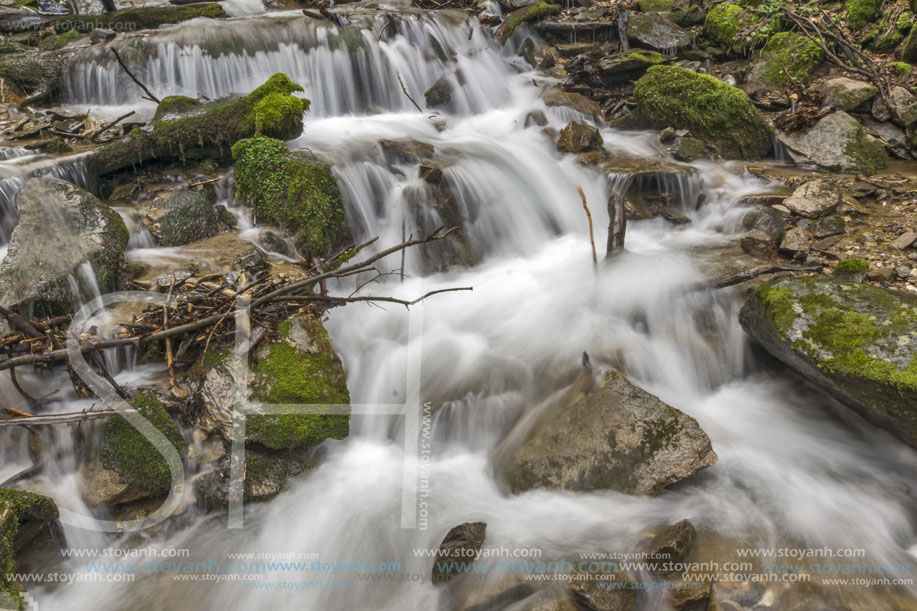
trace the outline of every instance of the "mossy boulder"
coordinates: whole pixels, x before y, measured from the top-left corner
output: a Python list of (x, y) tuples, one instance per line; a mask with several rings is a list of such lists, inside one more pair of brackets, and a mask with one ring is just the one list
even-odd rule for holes
[(890, 430), (910, 445), (917, 447), (917, 299), (866, 284), (840, 281), (822, 276), (776, 278), (755, 291), (741, 310), (740, 321), (747, 332), (772, 355), (873, 422)]
[[(172, 476), (166, 459), (151, 441), (121, 415), (108, 418), (102, 426), (101, 442), (99, 455), (102, 467), (116, 473), (135, 492), (134, 499), (166, 496), (171, 488)], [(131, 405), (163, 435), (180, 455), (184, 447), (181, 432), (158, 398), (153, 393), (145, 393), (131, 401)]]
[(804, 83), (808, 81), (810, 76), (814, 70), (824, 59), (824, 54), (820, 47), (808, 38), (794, 32), (780, 32), (771, 37), (761, 52), (761, 59), (763, 63), (762, 72), (766, 84), (775, 87), (782, 87), (786, 85), (789, 79), (787, 73), (797, 80)]
[(853, 29), (857, 29), (861, 28), (875, 20), (879, 13), (883, 0), (845, 0), (844, 7), (848, 14), (848, 25)]
[(438, 78), (428, 90), (424, 94), (426, 104), (429, 108), (446, 107), (452, 102), (453, 96), (453, 85), (446, 76)]
[(668, 59), (664, 55), (656, 51), (641, 49), (634, 49), (627, 52), (623, 52), (603, 57), (596, 64), (600, 76), (604, 84), (611, 86), (622, 81), (633, 80), (643, 75), (648, 68), (665, 63)]
[(337, 413), (301, 414), (249, 414), (246, 419), (246, 441), (274, 450), (287, 450), (312, 446), (326, 439), (343, 439), (349, 435), (349, 408), (350, 398), (343, 367), (320, 320), (314, 314), (302, 314), (292, 318), (278, 329), (282, 339), (259, 350), (253, 369), (256, 376), (256, 382), (251, 394), (251, 400), (262, 403), (311, 406), (322, 405)]
[(903, 78), (910, 74), (913, 70), (913, 66), (905, 62), (899, 62), (889, 62), (886, 67), (890, 74), (898, 78)]
[(610, 371), (599, 384), (591, 380), (591, 370), (535, 424), (520, 423), (532, 429), (515, 431), (512, 438), (525, 439), (518, 446), (500, 448), (497, 458), (498, 469), (514, 493), (539, 488), (585, 491), (607, 489), (638, 495), (658, 494), (667, 486), (682, 480), (717, 461), (709, 439), (694, 419), (629, 383), (621, 372)]
[(199, 110), (202, 106), (199, 100), (185, 96), (177, 95), (164, 97), (158, 105), (153, 117), (154, 122), (173, 120)]
[(217, 204), (212, 190), (196, 190), (178, 189), (154, 201), (152, 211), (155, 215), (154, 230), (161, 246), (180, 246), (215, 235), (226, 229), (222, 212), (226, 210)]
[(742, 91), (712, 77), (674, 66), (653, 66), (635, 83), (634, 96), (637, 105), (632, 121), (637, 125), (658, 129), (669, 127), (688, 130), (695, 137), (714, 147), (723, 157), (753, 159), (763, 157), (772, 149), (773, 132)]
[(598, 129), (592, 126), (576, 121), (571, 121), (561, 131), (557, 144), (558, 150), (562, 152), (579, 153), (593, 150), (602, 146), (603, 139)]
[(704, 23), (704, 31), (707, 36), (724, 49), (734, 54), (743, 54), (750, 49), (764, 43), (765, 39), (754, 34), (749, 34), (760, 19), (753, 12), (733, 3), (725, 2), (712, 7), (707, 14)]
[(911, 64), (917, 64), (917, 28), (912, 28), (906, 39), (901, 51), (902, 59)]
[(32, 178), (16, 196), (20, 220), (11, 235), (7, 255), (0, 264), (0, 305), (24, 310), (31, 309), (35, 315), (68, 313), (74, 305), (68, 276), (73, 276), (88, 296), (92, 290), (78, 271), (78, 265), (89, 262), (99, 289), (103, 294), (119, 288), (124, 249), (127, 245), (129, 233), (121, 217), (92, 194), (70, 183), (51, 177)]
[(59, 516), (58, 510), (52, 498), (26, 491), (4, 488), (0, 488), (0, 608), (25, 609), (20, 597), (21, 587), (12, 580), (12, 575), (15, 571), (15, 554), (23, 546), (43, 531), (47, 533), (50, 525), (56, 522)]
[(94, 29), (100, 28), (114, 30), (133, 30), (154, 29), (167, 24), (172, 24), (200, 17), (215, 19), (228, 17), (223, 8), (218, 2), (201, 2), (182, 6), (162, 5), (129, 8), (85, 17), (74, 15), (56, 21), (54, 27), (57, 32), (73, 30), (88, 34)]
[(43, 39), (39, 45), (40, 48), (47, 51), (60, 49), (81, 37), (81, 33), (76, 30), (70, 30), (59, 35), (53, 35)]
[(544, 1), (540, 1), (518, 9), (508, 14), (501, 25), (496, 30), (494, 36), (498, 43), (503, 44), (510, 37), (517, 27), (524, 23), (531, 22), (543, 19), (561, 12), (561, 7), (556, 4), (552, 4)]
[(235, 161), (236, 198), (252, 207), (256, 219), (274, 224), (286, 230), (292, 235), (297, 246), (307, 255), (325, 255), (344, 235), (344, 215), (341, 193), (330, 167), (305, 154), (289, 151), (279, 140), (260, 136), (237, 142), (231, 149)]
[(786, 147), (791, 158), (797, 163), (810, 163), (834, 171), (843, 171), (861, 173), (870, 175), (887, 166), (888, 156), (884, 146), (880, 141), (869, 135), (856, 119), (841, 110), (820, 119), (813, 127), (803, 133), (781, 134), (780, 139)]
[(825, 97), (825, 103), (841, 110), (848, 111), (855, 109), (871, 101), (878, 93), (878, 88), (868, 83), (844, 77), (837, 77), (820, 83), (814, 88)]
[[(309, 109), (309, 100), (293, 95), (304, 90), (301, 86), (292, 82), (285, 74), (277, 73), (247, 96), (195, 106), (186, 99), (171, 99), (162, 110), (152, 129), (147, 131), (136, 128), (125, 137), (99, 149), (89, 162), (90, 168), (100, 175), (127, 168), (135, 167), (154, 160), (186, 162), (205, 158), (228, 159), (233, 144), (243, 139), (258, 135), (285, 140), (295, 138), (302, 133), (303, 113)], [(176, 111), (176, 106), (183, 106), (186, 110), (180, 113)]]

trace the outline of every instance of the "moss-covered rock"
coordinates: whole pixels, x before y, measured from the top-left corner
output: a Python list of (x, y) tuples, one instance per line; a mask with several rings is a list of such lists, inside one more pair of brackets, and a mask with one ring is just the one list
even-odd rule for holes
[(672, 5), (670, 0), (638, 0), (637, 4), (639, 9), (644, 12), (664, 12), (672, 10)]
[[(770, 281), (755, 292), (741, 310), (740, 319), (745, 330), (771, 354), (874, 422), (889, 429), (911, 445), (917, 447), (917, 300), (866, 284), (842, 282), (819, 275), (800, 278), (786, 277)], [(846, 265), (858, 272), (862, 262), (853, 261)]]
[(349, 408), (340, 407), (351, 403), (342, 364), (333, 348), (327, 333), (316, 316), (312, 314), (303, 314), (293, 318), (279, 329), (281, 341), (273, 343), (259, 351), (253, 370), (258, 379), (251, 395), (252, 400), (263, 403), (295, 405), (328, 405), (339, 413), (325, 414), (249, 414), (246, 419), (246, 441), (259, 444), (274, 450), (285, 450), (312, 446), (328, 438), (343, 439), (349, 434)]
[(0, 306), (33, 309), (34, 315), (57, 314), (71, 311), (73, 297), (68, 279), (71, 274), (87, 290), (86, 295), (91, 294), (77, 268), (81, 263), (88, 262), (92, 268), (98, 288), (103, 294), (117, 289), (124, 251), (130, 234), (120, 216), (90, 193), (70, 183), (52, 177), (41, 177), (30, 180), (16, 196), (20, 219), (11, 236), (7, 255), (0, 264)]
[(856, 119), (841, 110), (820, 119), (813, 127), (804, 132), (780, 135), (780, 139), (795, 162), (800, 163), (813, 163), (821, 167), (834, 171), (846, 171), (871, 174), (887, 165), (888, 156), (884, 146), (881, 142), (869, 135)]
[(848, 23), (851, 28), (858, 29), (874, 21), (879, 13), (883, 0), (845, 0), (844, 7), (848, 14)]
[(766, 155), (773, 146), (773, 132), (742, 91), (712, 77), (674, 66), (653, 66), (637, 81), (634, 94), (637, 106), (633, 119), (638, 124), (657, 129), (668, 127), (689, 130), (693, 136), (712, 146), (725, 157), (754, 159)]
[(453, 96), (453, 86), (447, 77), (440, 77), (424, 94), (426, 104), (429, 108), (446, 107), (452, 102)]
[(633, 80), (644, 74), (649, 67), (665, 63), (668, 58), (656, 51), (640, 49), (634, 49), (627, 52), (618, 53), (603, 57), (598, 61), (596, 65), (603, 82), (607, 85), (611, 86), (621, 81)]
[(76, 30), (69, 30), (63, 34), (50, 36), (42, 40), (39, 46), (43, 50), (57, 50), (80, 38), (82, 34)]
[(58, 20), (54, 27), (57, 32), (75, 30), (86, 33), (98, 28), (108, 29), (116, 31), (154, 29), (163, 25), (177, 23), (191, 19), (203, 17), (215, 19), (228, 17), (223, 8), (218, 2), (204, 2), (180, 6), (160, 5), (131, 8), (85, 17), (74, 15)]
[(754, 27), (759, 20), (754, 13), (736, 4), (725, 2), (715, 6), (708, 12), (704, 22), (704, 31), (707, 36), (723, 48), (735, 54), (742, 54), (751, 49), (764, 43), (766, 39), (754, 33)]
[(21, 588), (11, 579), (15, 569), (15, 555), (18, 548), (36, 535), (35, 529), (23, 528), (30, 524), (37, 524), (41, 528), (58, 519), (58, 510), (52, 498), (25, 491), (5, 488), (0, 488), (0, 604), (6, 610), (8, 602), (16, 604), (18, 609), (25, 609), (20, 596)]
[(794, 78), (804, 83), (808, 81), (812, 71), (824, 60), (824, 54), (820, 47), (808, 38), (793, 32), (780, 32), (771, 37), (761, 52), (761, 58), (764, 62), (763, 73), (765, 81), (768, 85), (778, 87), (785, 86), (788, 80), (787, 72)]
[(221, 211), (226, 209), (215, 203), (212, 191), (203, 190), (199, 191), (179, 189), (154, 202), (154, 210), (160, 213), (155, 220), (155, 231), (161, 246), (180, 246), (218, 234), (226, 228)]
[(173, 120), (200, 109), (201, 103), (199, 100), (185, 96), (177, 95), (164, 97), (158, 105), (153, 117), (154, 122)]
[(565, 152), (576, 153), (589, 151), (601, 147), (603, 143), (603, 139), (598, 129), (592, 126), (576, 121), (571, 121), (562, 129), (557, 144), (558, 151)]
[[(146, 131), (134, 128), (125, 138), (102, 147), (90, 160), (89, 165), (98, 175), (140, 165), (151, 160), (177, 160), (184, 161), (208, 158), (226, 159), (234, 143), (257, 134), (285, 140), (301, 135), (303, 114), (309, 108), (309, 100), (293, 95), (304, 90), (283, 74), (278, 72), (246, 97), (196, 106), (185, 100), (171, 100), (166, 106), (152, 130)], [(186, 107), (187, 112), (177, 113), (174, 109), (180, 105)]]
[(323, 255), (344, 235), (344, 217), (340, 191), (330, 167), (302, 154), (290, 152), (280, 141), (265, 137), (255, 137), (237, 142), (232, 148), (235, 165), (236, 198), (252, 207), (256, 218), (270, 222), (289, 231), (296, 243), (306, 254)]
[[(167, 461), (149, 439), (128, 422), (123, 416), (113, 416), (105, 421), (102, 427), (100, 454), (102, 466), (117, 473), (126, 482), (149, 497), (165, 496), (171, 488), (172, 477)], [(156, 396), (150, 392), (136, 397), (131, 403), (134, 408), (157, 429), (162, 433), (180, 454), (183, 447), (181, 432)]]
[(917, 64), (917, 28), (912, 28), (906, 39), (901, 51), (902, 59), (912, 64)]
[(839, 77), (820, 82), (815, 89), (825, 97), (825, 103), (838, 109), (847, 111), (855, 109), (871, 101), (878, 94), (878, 89), (871, 84), (843, 77)]
[(913, 66), (905, 62), (891, 62), (885, 65), (889, 73), (898, 78), (906, 77), (908, 75), (913, 71)]
[(497, 41), (502, 44), (510, 37), (515, 29), (521, 24), (539, 20), (560, 13), (562, 8), (558, 5), (549, 3), (542, 0), (516, 10), (508, 14), (504, 21), (497, 29), (494, 36)]

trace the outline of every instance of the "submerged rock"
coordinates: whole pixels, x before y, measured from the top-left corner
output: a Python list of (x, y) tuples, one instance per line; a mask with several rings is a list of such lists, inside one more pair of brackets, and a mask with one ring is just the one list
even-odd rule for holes
[(424, 94), (426, 105), (430, 108), (443, 107), (447, 106), (452, 102), (453, 94), (453, 86), (449, 79), (445, 77), (440, 77)]
[(629, 383), (621, 372), (611, 371), (600, 384), (585, 395), (579, 394), (568, 395), (561, 404), (549, 407), (550, 412), (543, 415), (517, 448), (507, 449), (498, 466), (514, 493), (539, 488), (577, 490), (614, 489), (628, 494), (651, 495), (715, 463), (717, 458), (710, 441), (694, 419)]
[(547, 107), (564, 107), (598, 119), (603, 119), (603, 112), (601, 106), (594, 101), (579, 94), (563, 91), (558, 88), (551, 88), (543, 94), (542, 99)]
[(695, 137), (716, 148), (726, 158), (760, 158), (771, 150), (773, 143), (773, 132), (743, 92), (712, 77), (674, 66), (653, 66), (637, 81), (634, 93), (637, 107), (632, 120), (636, 127), (687, 129)]
[(577, 121), (571, 121), (565, 126), (561, 132), (557, 144), (558, 151), (573, 153), (587, 152), (602, 146), (603, 142), (602, 136), (597, 128)]
[(255, 219), (279, 226), (293, 236), (295, 244), (305, 256), (323, 256), (344, 236), (344, 213), (340, 191), (330, 167), (305, 154), (289, 151), (281, 141), (262, 135), (236, 142), (231, 149), (235, 163), (235, 181), (236, 197), (254, 210)]
[(57, 313), (69, 311), (72, 305), (72, 297), (67, 278), (81, 263), (89, 262), (99, 289), (103, 294), (116, 289), (119, 272), (129, 235), (125, 225), (119, 215), (90, 193), (72, 184), (55, 178), (42, 177), (31, 179), (16, 197), (20, 218), (11, 236), (8, 253), (0, 265), (0, 306), (22, 308), (31, 307), (38, 313)]
[(866, 132), (856, 119), (841, 110), (820, 119), (812, 128), (803, 133), (782, 134), (778, 137), (786, 147), (792, 159), (798, 163), (809, 162), (829, 170), (856, 172), (870, 175), (886, 166), (888, 158), (884, 145)]
[(453, 578), (467, 573), (467, 569), (476, 558), (483, 545), (486, 532), (486, 524), (482, 522), (475, 522), (461, 524), (449, 530), (439, 547), (436, 554), (432, 571), (432, 580), (435, 585), (445, 583)]
[(740, 313), (740, 321), (747, 332), (772, 355), (875, 423), (890, 430), (910, 445), (917, 447), (917, 300), (866, 284), (845, 282), (821, 276), (776, 278), (759, 288), (747, 301)]

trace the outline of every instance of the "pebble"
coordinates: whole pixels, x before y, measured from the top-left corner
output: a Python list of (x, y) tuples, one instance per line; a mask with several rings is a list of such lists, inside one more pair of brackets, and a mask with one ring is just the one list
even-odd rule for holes
[(912, 270), (911, 266), (906, 265), (902, 265), (895, 268), (896, 275), (900, 278), (907, 278), (910, 274)]

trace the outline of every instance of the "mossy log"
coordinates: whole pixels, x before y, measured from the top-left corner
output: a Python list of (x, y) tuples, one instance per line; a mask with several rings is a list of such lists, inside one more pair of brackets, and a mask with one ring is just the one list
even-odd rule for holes
[(207, 2), (179, 6), (159, 5), (124, 9), (99, 15), (80, 16), (76, 15), (64, 17), (54, 24), (55, 31), (59, 33), (71, 30), (87, 33), (95, 29), (109, 29), (115, 31), (128, 31), (154, 29), (163, 25), (179, 23), (193, 18), (204, 17), (216, 19), (228, 17), (223, 8), (218, 2)]
[(302, 117), (309, 104), (308, 100), (294, 96), (294, 92), (303, 91), (302, 87), (294, 83), (284, 74), (279, 73), (272, 76), (262, 85), (246, 97), (198, 105), (185, 105), (183, 112), (175, 112), (174, 100), (168, 97), (161, 103), (169, 109), (157, 113), (152, 129), (146, 131), (136, 128), (125, 137), (100, 149), (90, 161), (90, 168), (99, 176), (152, 161), (191, 160), (207, 158), (228, 159), (233, 143), (259, 133), (271, 137), (285, 140), (295, 138), (302, 133)]

